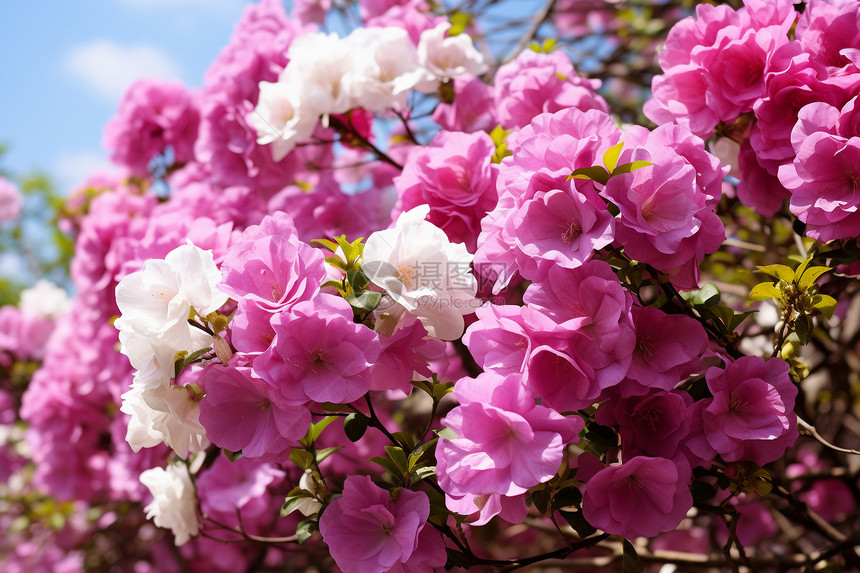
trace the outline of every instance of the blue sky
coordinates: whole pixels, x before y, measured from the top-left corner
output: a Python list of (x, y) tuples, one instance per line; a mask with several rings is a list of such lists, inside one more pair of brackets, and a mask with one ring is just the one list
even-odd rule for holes
[(87, 173), (108, 163), (101, 145), (103, 127), (115, 111), (124, 89), (139, 77), (178, 78), (190, 87), (200, 87), (206, 69), (225, 45), (248, 0), (42, 0), (0, 2), (0, 142), (9, 145), (9, 152), (2, 157), (2, 167), (19, 176), (38, 169), (52, 177), (62, 193), (83, 182)]

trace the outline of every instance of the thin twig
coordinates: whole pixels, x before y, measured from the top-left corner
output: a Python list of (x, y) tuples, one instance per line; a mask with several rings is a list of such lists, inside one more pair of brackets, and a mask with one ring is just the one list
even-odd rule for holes
[(511, 61), (517, 57), (529, 44), (534, 38), (539, 28), (548, 17), (558, 0), (549, 0), (540, 11), (536, 13), (527, 32), (522, 37), (512, 52), (505, 60), (507, 62)]
[(815, 427), (799, 417), (797, 418), (798, 426), (807, 434), (814, 438), (822, 444), (831, 449), (837, 451), (844, 453), (856, 455), (860, 455), (860, 451), (852, 449), (843, 448), (833, 445), (823, 438), (818, 432)]

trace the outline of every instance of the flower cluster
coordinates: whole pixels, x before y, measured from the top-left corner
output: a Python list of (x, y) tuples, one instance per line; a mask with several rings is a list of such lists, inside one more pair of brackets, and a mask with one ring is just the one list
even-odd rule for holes
[[(811, 242), (857, 237), (860, 169), (856, 0), (810, 1), (799, 18), (790, 1), (747, 0), (742, 9), (705, 5), (670, 29), (645, 113), (659, 126), (634, 125), (611, 82), (601, 83), (550, 41), (500, 57), (487, 21), (422, 0), (297, 1), (289, 17), (279, 0), (250, 5), (199, 90), (148, 80), (131, 85), (104, 137), (122, 176), (95, 175), (68, 200), (63, 224), (76, 235), (72, 302), (46, 283), (23, 293), (19, 307), (0, 307), (0, 453), (5, 477), (49, 495), (86, 506), (87, 524), (65, 523), (63, 552), (41, 551), (55, 569), (115, 534), (135, 550), (88, 557), (96, 568), (144, 571), (324, 570), (427, 573), (459, 567), (516, 566), (569, 555), (632, 559), (638, 550), (697, 564), (708, 554), (725, 567), (786, 527), (815, 525), (816, 563), (834, 556), (853, 564), (846, 537), (826, 519), (850, 528), (857, 511), (848, 471), (816, 481), (840, 459), (793, 447), (803, 430), (818, 432), (794, 412), (812, 412), (817, 391), (828, 413), (851, 407), (853, 375), (820, 380), (799, 401), (812, 359), (818, 372), (841, 367), (819, 353), (856, 338), (856, 281), (848, 276), (860, 255), (851, 240), (825, 246)], [(588, 20), (615, 51), (639, 49), (640, 13), (592, 1), (549, 3), (542, 17), (562, 36), (583, 29), (583, 5), (594, 8)], [(809, 231), (767, 218), (743, 228), (733, 212), (732, 175), (741, 177), (738, 197), (768, 216), (779, 211), (781, 198)], [(743, 307), (754, 266), (777, 279), (752, 288), (750, 300), (777, 299), (783, 312), (776, 326)], [(42, 529), (9, 540), (20, 566)], [(787, 543), (772, 553), (786, 566), (802, 562)], [(659, 18), (680, 18), (681, 8), (659, 2)], [(40, 507), (13, 514), (40, 516)]]
[(676, 122), (704, 138), (718, 131), (732, 142), (720, 145), (721, 152), (735, 167), (733, 174), (739, 179), (738, 196), (745, 203), (768, 217), (779, 211), (784, 199), (789, 199), (789, 210), (808, 226), (810, 236), (825, 241), (856, 236), (860, 230), (857, 217), (856, 178), (856, 148), (850, 139), (858, 134), (850, 125), (860, 80), (856, 46), (860, 37), (856, 1), (809, 2), (801, 15), (789, 1), (770, 2), (747, 0), (737, 12), (726, 6), (698, 6), (695, 17), (686, 18), (671, 30), (659, 61), (665, 73), (653, 79), (653, 99), (645, 103), (645, 113), (656, 123)]
[(330, 115), (343, 114), (356, 109), (378, 112), (388, 110), (401, 111), (406, 108), (406, 99), (410, 90), (434, 92), (442, 81), (449, 80), (465, 73), (478, 74), (485, 70), (482, 56), (474, 47), (468, 35), (445, 37), (451, 24), (444, 22), (422, 32), (416, 47), (406, 29), (393, 27), (375, 27), (359, 28), (343, 39), (334, 34), (308, 34), (294, 41), (287, 53), (289, 63), (275, 82), (261, 82), (259, 101), (250, 120), (257, 130), (259, 144), (270, 144), (273, 158), (279, 162), (298, 143), (311, 136), (321, 116), (326, 124)]

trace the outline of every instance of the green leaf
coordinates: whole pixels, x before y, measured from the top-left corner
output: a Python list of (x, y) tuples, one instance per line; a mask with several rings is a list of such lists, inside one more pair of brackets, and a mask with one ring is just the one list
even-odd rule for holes
[(382, 293), (374, 291), (364, 291), (357, 295), (353, 292), (347, 294), (344, 298), (352, 307), (356, 314), (365, 315), (378, 307), (382, 298)]
[(234, 462), (241, 457), (242, 457), (242, 452), (240, 451), (234, 452), (226, 449), (222, 449), (225, 455), (230, 462)]
[(347, 280), (355, 291), (363, 291), (371, 281), (361, 269), (351, 269), (346, 272)]
[(544, 515), (548, 512), (551, 499), (551, 492), (546, 489), (541, 489), (533, 492), (529, 497), (532, 503), (539, 513)]
[(411, 383), (414, 387), (423, 391), (433, 398), (434, 395), (434, 389), (433, 391), (434, 384), (433, 382), (424, 380), (420, 380), (416, 381), (412, 381)]
[(393, 433), (394, 438), (396, 439), (398, 443), (402, 445), (405, 451), (411, 451), (417, 445), (417, 441), (414, 435), (410, 432), (401, 431)]
[(351, 442), (355, 442), (359, 441), (366, 431), (368, 426), (369, 419), (361, 413), (350, 413), (344, 420), (344, 431), (347, 437)]
[(389, 472), (396, 477), (402, 477), (403, 473), (399, 469), (392, 459), (388, 457), (378, 457), (371, 457), (368, 461), (375, 463), (383, 468)]
[(604, 154), (603, 159), (603, 163), (607, 172), (612, 174), (617, 166), (617, 162), (620, 156), (624, 143), (621, 142), (608, 149)]
[(570, 511), (559, 510), (560, 514), (581, 538), (585, 539), (596, 532), (596, 528), (587, 522), (581, 511), (570, 512)]
[(774, 264), (775, 265), (760, 266), (755, 268), (759, 271), (789, 283), (793, 282), (794, 278), (794, 270), (786, 265)]
[(457, 11), (450, 15), (449, 19), (451, 26), (446, 34), (450, 37), (462, 34), (472, 21), (472, 15), (464, 12)]
[(829, 319), (832, 318), (834, 312), (837, 304), (837, 300), (829, 295), (818, 294), (813, 297), (813, 308), (817, 309), (823, 315)]
[(720, 299), (720, 292), (716, 286), (709, 283), (700, 289), (684, 293), (681, 293), (682, 298), (690, 302), (695, 306), (709, 307), (717, 304)]
[(810, 341), (812, 333), (812, 327), (811, 320), (808, 315), (802, 314), (795, 321), (795, 331), (800, 341), (800, 345), (805, 345)]
[(329, 280), (321, 285), (323, 287), (333, 287), (337, 289), (342, 295), (345, 295), (344, 287), (342, 281), (333, 280)]
[(782, 299), (782, 293), (772, 282), (765, 282), (757, 284), (750, 292), (749, 298), (754, 301), (760, 301), (774, 298), (777, 299)]
[(828, 267), (817, 266), (815, 267), (808, 267), (800, 278), (797, 283), (800, 290), (805, 291), (822, 275), (827, 272), (833, 270)]
[(315, 520), (307, 519), (298, 523), (296, 530), (297, 542), (301, 544), (311, 537), (314, 531), (318, 530), (318, 524)]
[(489, 134), (495, 146), (495, 151), (492, 158), (492, 162), (497, 164), (501, 162), (503, 158), (513, 153), (507, 149), (506, 138), (511, 131), (503, 129), (501, 125), (497, 125)]
[(306, 470), (312, 467), (314, 459), (312, 454), (308, 451), (302, 448), (292, 448), (289, 458), (292, 461), (301, 468)]
[(305, 437), (298, 441), (300, 444), (309, 449), (311, 449), (316, 441), (325, 429), (333, 422), (337, 420), (337, 416), (327, 416), (315, 424), (312, 421), (305, 436)]
[(452, 440), (458, 438), (457, 434), (449, 428), (445, 427), (434, 431), (438, 436), (444, 439)]
[(614, 430), (610, 427), (601, 425), (596, 423), (590, 423), (584, 438), (599, 446), (608, 447), (614, 447), (618, 445), (618, 437)]
[(807, 256), (807, 258), (803, 260), (795, 270), (793, 278), (794, 282), (798, 283), (801, 277), (802, 277), (808, 266), (812, 261), (812, 256)]
[(554, 510), (558, 510), (564, 507), (575, 506), (579, 507), (582, 501), (582, 494), (578, 488), (574, 487), (567, 487), (556, 492), (552, 499), (551, 508)]
[(415, 465), (422, 457), (427, 450), (438, 442), (438, 436), (429, 441), (421, 444), (414, 448), (408, 459), (407, 470), (411, 471)]
[(747, 318), (753, 314), (759, 312), (755, 310), (753, 311), (747, 311), (742, 313), (738, 313), (733, 315), (730, 321), (727, 325), (730, 332), (732, 332)]
[(336, 243), (326, 239), (313, 239), (309, 242), (314, 243), (319, 243), (327, 249), (332, 252), (336, 252), (338, 247)]
[(403, 449), (397, 446), (385, 446), (384, 448), (389, 457), (394, 463), (400, 472), (401, 475), (408, 473), (408, 463), (406, 454)]
[(623, 543), (622, 567), (621, 568), (622, 573), (643, 573), (645, 565), (639, 557), (632, 543), (625, 539)]
[(301, 503), (306, 499), (312, 497), (311, 493), (305, 490), (300, 490), (303, 492), (296, 495), (291, 495), (285, 498), (285, 501), (281, 508), (280, 515), (284, 517), (294, 512)]
[(597, 166), (581, 168), (572, 171), (571, 175), (567, 178), (568, 182), (571, 179), (580, 179), (591, 180), (604, 185), (606, 184), (610, 176), (608, 172), (603, 167)]
[(334, 256), (332, 257), (328, 257), (324, 259), (326, 263), (330, 264), (330, 265), (339, 269), (345, 271), (347, 267), (343, 260), (340, 257)]
[(363, 243), (362, 245), (363, 238), (359, 238), (352, 242), (347, 241), (345, 235), (342, 235), (336, 238), (337, 243), (342, 250), (346, 259), (346, 269), (353, 268), (355, 261), (362, 255), (363, 249)]
[(316, 450), (315, 455), (316, 463), (319, 464), (324, 460), (339, 450), (343, 448), (343, 446), (337, 446), (335, 447), (325, 448), (320, 450)]
[(635, 161), (618, 166), (612, 173), (613, 176), (617, 175), (630, 173), (638, 169), (653, 165), (653, 163), (648, 161), (640, 160), (639, 161)]
[(445, 395), (453, 391), (454, 383), (449, 381), (450, 382), (439, 382), (432, 385), (432, 390), (431, 395), (436, 402), (440, 401)]

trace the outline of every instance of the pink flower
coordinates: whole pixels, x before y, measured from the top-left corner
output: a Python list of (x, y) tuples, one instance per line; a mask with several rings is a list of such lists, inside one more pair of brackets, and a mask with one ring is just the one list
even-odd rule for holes
[(195, 481), (202, 511), (222, 522), (233, 523), (237, 521), (237, 512), (241, 512), (242, 524), (245, 531), (262, 535), (266, 535), (265, 526), (271, 527), (273, 518), (270, 507), (279, 501), (273, 498), (279, 497), (275, 491), (269, 491), (284, 481), (285, 473), (273, 464), (252, 460), (243, 456), (231, 462), (225, 455), (219, 455), (212, 466), (204, 470)]
[(450, 103), (441, 102), (434, 111), (432, 119), (444, 129), (450, 131), (457, 131), (470, 133), (478, 131), (490, 131), (498, 124), (494, 103), (495, 92), (494, 87), (488, 85), (479, 78), (470, 74), (464, 74), (454, 79), (455, 100)]
[(23, 206), (23, 199), (16, 185), (7, 179), (0, 177), (0, 222), (11, 221), (16, 219), (21, 213)]
[(725, 238), (724, 226), (714, 212), (715, 177), (721, 172), (718, 162), (691, 161), (671, 148), (670, 142), (686, 130), (668, 125), (659, 127), (642, 141), (640, 135), (634, 131), (631, 138), (640, 147), (622, 155), (621, 161), (646, 160), (654, 164), (636, 170), (628, 174), (611, 177), (603, 193), (620, 208), (621, 218), (616, 222), (615, 237), (631, 258), (649, 264), (671, 276), (674, 284), (684, 289), (694, 289), (698, 286), (699, 266), (705, 255), (717, 251)]
[(446, 492), (446, 507), (451, 511), (462, 515), (469, 516), (468, 523), (473, 526), (479, 526), (488, 523), (493, 517), (498, 516), (506, 521), (516, 524), (522, 523), (528, 513), (528, 508), (525, 503), (526, 493), (510, 496), (495, 494), (478, 495), (467, 493), (460, 495), (454, 495)]
[(751, 145), (757, 140), (756, 135), (761, 131), (754, 129), (752, 136), (741, 144), (738, 156), (739, 175), (740, 181), (737, 187), (737, 195), (743, 204), (751, 207), (764, 216), (774, 216), (782, 207), (784, 200), (790, 196), (790, 192), (786, 189), (777, 177), (768, 172), (766, 168), (761, 165), (759, 153)]
[(425, 338), (428, 333), (419, 320), (389, 335), (378, 333), (381, 349), (378, 360), (374, 363), (371, 370), (372, 378), (371, 390), (386, 390), (397, 389), (408, 395), (412, 388), (411, 383), (416, 375), (427, 377), (432, 375), (427, 359), (423, 354), (428, 352), (444, 350), (444, 342)]
[(440, 439), (437, 448), (437, 468), (439, 484), (445, 491), (456, 498), (468, 493), (479, 495), (496, 494), (511, 496), (522, 494), (529, 488), (552, 478), (560, 466), (566, 444), (575, 439), (585, 423), (578, 417), (565, 418), (547, 407), (538, 405), (518, 374), (503, 377), (495, 373), (484, 372), (475, 379), (465, 378), (456, 383), (454, 393), (461, 405), (444, 417), (443, 424), (458, 436), (454, 439)]
[(178, 82), (161, 82), (150, 80), (141, 80), (131, 85), (119, 105), (118, 114), (112, 118), (105, 128), (104, 147), (110, 150), (110, 157), (113, 162), (126, 167), (136, 176), (145, 177), (149, 176), (149, 164), (152, 159), (166, 150), (170, 146), (175, 163), (180, 164), (194, 160), (194, 145), (197, 137), (200, 115), (196, 96)]
[(286, 237), (279, 235), (241, 242), (229, 249), (222, 265), (223, 281), (220, 287), (222, 291), (236, 300), (255, 305), (270, 312), (287, 310), (299, 302), (309, 300), (315, 296), (325, 275), (322, 253), (302, 242), (294, 235)]
[[(488, 279), (494, 280), (493, 292), (497, 293), (509, 283), (517, 272), (532, 279), (546, 270), (538, 264), (544, 259), (526, 256), (515, 223), (515, 215), (526, 202), (536, 197), (538, 193), (560, 190), (572, 195), (583, 194), (597, 207), (601, 202), (590, 181), (567, 179), (572, 170), (600, 164), (604, 153), (619, 140), (622, 133), (607, 114), (597, 110), (582, 111), (574, 107), (551, 114), (541, 114), (522, 130), (508, 144), (514, 155), (504, 158), (500, 166), (498, 183), (499, 199), (497, 206), (482, 221), (482, 230), (475, 255), (475, 268)], [(599, 243), (606, 221), (602, 215), (596, 214), (593, 229), (594, 241)], [(583, 242), (585, 246), (591, 235), (587, 235)]]
[(627, 379), (636, 381), (642, 386), (670, 390), (686, 377), (696, 372), (701, 363), (701, 357), (708, 347), (709, 342), (705, 330), (695, 319), (682, 315), (669, 315), (653, 307), (638, 307), (634, 306), (631, 311), (636, 334), (636, 343), (631, 364), (626, 375)]
[(659, 125), (675, 121), (700, 137), (709, 137), (719, 121), (717, 114), (708, 104), (706, 94), (708, 87), (708, 78), (704, 69), (693, 63), (674, 67), (663, 75), (655, 76), (652, 81), (652, 98), (646, 101), (643, 107), (644, 115)]
[(486, 214), (495, 207), (497, 199), (496, 189), (497, 167), (491, 160), (496, 147), (487, 133), (479, 132), (470, 134), (440, 131), (429, 146), (417, 148), (409, 157), (400, 176), (393, 181), (401, 197), (392, 212), (392, 220), (419, 205), (428, 204), (431, 210), (425, 219), (443, 230), (452, 243), (465, 243), (470, 253), (475, 251), (481, 221)]
[(856, 118), (860, 116), (856, 110), (858, 98), (854, 97), (840, 111), (825, 103), (814, 103), (806, 106), (798, 113), (798, 121), (792, 132), (792, 143), (797, 154), (793, 163), (780, 166), (779, 179), (792, 193), (790, 203), (791, 211), (808, 225), (808, 235), (823, 241), (857, 236), (860, 232), (860, 197), (856, 194), (860, 177), (860, 132)]
[(270, 348), (254, 360), (254, 371), (273, 387), (272, 400), (284, 405), (302, 405), (310, 401), (341, 403), (353, 402), (371, 389), (371, 366), (380, 354), (380, 343), (374, 332), (365, 326), (353, 323), (353, 312), (348, 303), (337, 295), (320, 294), (315, 300), (298, 303), (290, 311), (277, 314), (270, 322), (276, 335)]
[(495, 76), (497, 114), (502, 127), (509, 129), (526, 127), (539, 114), (547, 112), (551, 113), (570, 108), (576, 108), (582, 111), (593, 109), (608, 113), (608, 107), (604, 99), (593, 91), (600, 86), (600, 80), (586, 80), (577, 74), (568, 56), (562, 50), (550, 53), (538, 53), (531, 50), (523, 50), (516, 59), (500, 67)]
[(540, 345), (538, 341), (546, 341), (546, 336), (540, 337), (538, 333), (554, 331), (556, 325), (552, 320), (531, 308), (511, 305), (498, 306), (488, 303), (476, 310), (478, 320), (468, 327), (463, 337), (463, 341), (480, 367), (485, 370), (491, 370), (503, 376), (515, 373), (525, 373), (528, 360), (533, 348)]
[(860, 43), (860, 13), (857, 9), (857, 3), (852, 0), (837, 0), (832, 2), (823, 0), (810, 0), (806, 4), (805, 10), (798, 20), (795, 34), (805, 50), (821, 63), (832, 68), (844, 68), (850, 64), (849, 59), (840, 52), (844, 49), (856, 48)]
[(629, 539), (642, 536), (653, 537), (659, 533), (673, 530), (683, 519), (693, 503), (688, 484), (691, 474), (689, 466), (683, 461), (680, 466), (674, 461), (660, 457), (649, 457), (637, 456), (619, 465), (604, 467), (600, 461), (591, 454), (584, 454), (579, 457), (579, 471), (576, 477), (584, 481), (582, 509), (584, 516), (590, 524), (608, 533), (620, 535)]
[(399, 489), (395, 495), (375, 485), (368, 476), (349, 476), (344, 483), (343, 496), (332, 501), (321, 516), (319, 522), (320, 532), (339, 568), (346, 573), (381, 573), (389, 571), (412, 571), (422, 567), (432, 570), (444, 566), (446, 559), (444, 544), (440, 534), (427, 524), (430, 511), (429, 501), (425, 493)]
[[(547, 404), (560, 411), (584, 408), (600, 395), (601, 391), (620, 382), (624, 377), (631, 362), (636, 340), (631, 314), (632, 298), (620, 285), (609, 264), (593, 260), (571, 271), (558, 266), (550, 269), (545, 280), (531, 284), (523, 298), (529, 306), (550, 318), (557, 326), (558, 332), (569, 348), (548, 342), (556, 349), (567, 353), (551, 352), (538, 359), (539, 351), (535, 350), (530, 358), (528, 383), (538, 395), (545, 399)], [(542, 376), (530, 371), (537, 366), (545, 370)], [(575, 378), (566, 379), (565, 370)], [(576, 388), (575, 381), (585, 384)], [(553, 375), (554, 368), (560, 369)]]
[(591, 258), (594, 252), (611, 243), (614, 237), (614, 219), (601, 201), (597, 204), (584, 194), (574, 191), (553, 190), (546, 193), (540, 192), (511, 214), (512, 233), (517, 237), (523, 255), (532, 259), (532, 264), (525, 265), (528, 270), (521, 269), (522, 274), (531, 280), (541, 280), (552, 265), (572, 269), (580, 266)]
[(241, 451), (247, 458), (257, 458), (267, 453), (278, 454), (298, 442), (306, 433), (311, 420), (309, 412), (305, 407), (283, 405), (270, 400), (270, 393), (274, 391), (265, 381), (254, 376), (249, 368), (224, 367), (216, 364), (205, 368), (201, 378), (206, 394), (200, 404), (200, 422), (206, 429), (206, 435), (216, 445), (235, 452)]
[(782, 359), (765, 360), (756, 356), (745, 356), (721, 369), (716, 367), (709, 369), (706, 374), (707, 385), (713, 397), (697, 402), (694, 407), (691, 435), (686, 442), (691, 451), (703, 459), (710, 459), (718, 453), (724, 461), (751, 461), (761, 466), (777, 459), (798, 439), (797, 418), (793, 412), (797, 391), (788, 374), (788, 364)]
[(742, 113), (751, 111), (755, 101), (765, 95), (765, 74), (771, 64), (771, 59), (778, 55), (778, 48), (788, 42), (784, 32), (777, 28), (764, 28), (759, 30), (731, 27), (727, 27), (721, 32), (716, 43), (704, 50), (700, 49), (694, 50), (693, 62), (705, 70), (708, 78), (708, 90), (706, 98), (720, 121), (731, 123)]
[(621, 397), (613, 398), (601, 404), (596, 413), (596, 419), (600, 424), (619, 427), (622, 443), (622, 449), (625, 459), (640, 455), (668, 458), (674, 458), (678, 453), (680, 442), (688, 435), (691, 422), (688, 410), (693, 402), (689, 394), (681, 391), (665, 391), (652, 389), (643, 396)]

